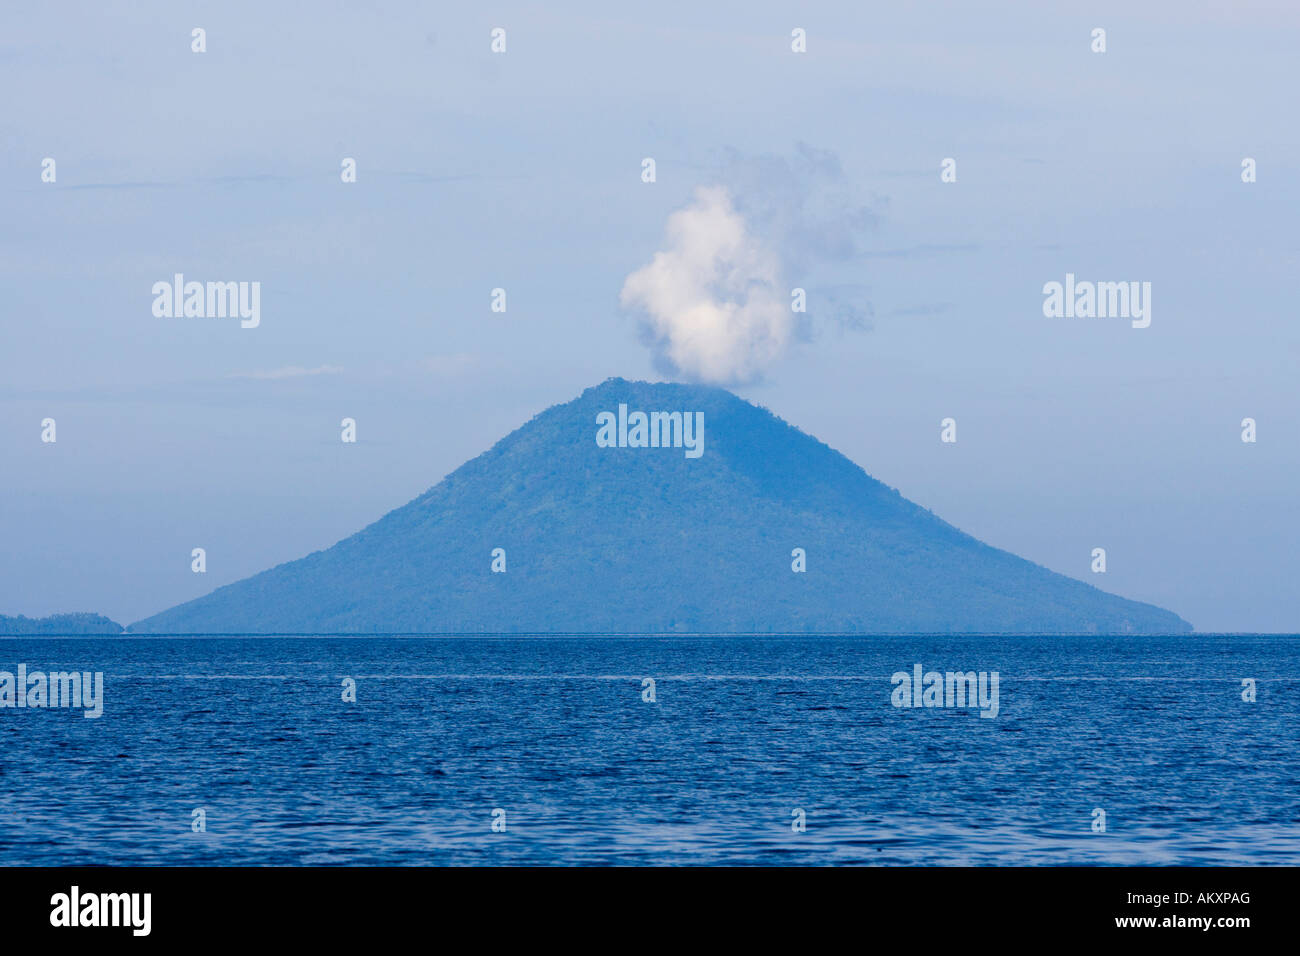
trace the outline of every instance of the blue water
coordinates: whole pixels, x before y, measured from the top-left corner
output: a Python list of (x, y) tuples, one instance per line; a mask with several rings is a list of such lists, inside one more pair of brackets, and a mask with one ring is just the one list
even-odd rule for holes
[[(76, 710), (0, 709), (0, 859), (9, 864), (1139, 864), (1300, 863), (1300, 637), (1175, 637), (1171, 638), (566, 638), (2, 639), (0, 668), (104, 671), (104, 716), (87, 720)], [(890, 675), (920, 662), (926, 669), (1000, 672), (1000, 714), (989, 720), (972, 710), (892, 707)], [(1244, 676), (1258, 680), (1255, 703), (1240, 698)], [(357, 680), (357, 702), (343, 702), (341, 681)], [(656, 679), (656, 702), (641, 700), (644, 677)], [(1092, 832), (1094, 807), (1106, 812), (1106, 833)], [(206, 812), (206, 832), (192, 832), (193, 809)], [(791, 830), (795, 808), (806, 813), (806, 833)], [(496, 808), (505, 810), (505, 833), (491, 830)]]

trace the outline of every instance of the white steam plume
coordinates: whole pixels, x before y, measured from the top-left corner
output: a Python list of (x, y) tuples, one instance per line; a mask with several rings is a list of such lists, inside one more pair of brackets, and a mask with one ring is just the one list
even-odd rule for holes
[(662, 363), (686, 379), (724, 384), (744, 383), (755, 379), (786, 350), (796, 334), (796, 315), (791, 311), (790, 292), (782, 283), (780, 257), (750, 232), (743, 216), (736, 211), (726, 187), (698, 187), (690, 204), (669, 217), (666, 228), (666, 248), (656, 253), (652, 262), (628, 276), (621, 292), (622, 306), (644, 313), (643, 332)]
[[(814, 329), (869, 330), (872, 311), (867, 288), (861, 284), (861, 240), (878, 222), (888, 200), (863, 194), (845, 174), (835, 153), (800, 143), (789, 156), (766, 154), (747, 156), (729, 150), (715, 181), (727, 184), (697, 189), (690, 203), (669, 218), (664, 246), (651, 263), (628, 276), (622, 290), (621, 305), (640, 314), (643, 335), (662, 371), (689, 380), (738, 385), (756, 380), (795, 343), (813, 339)], [(792, 286), (805, 289), (807, 312), (792, 312)]]

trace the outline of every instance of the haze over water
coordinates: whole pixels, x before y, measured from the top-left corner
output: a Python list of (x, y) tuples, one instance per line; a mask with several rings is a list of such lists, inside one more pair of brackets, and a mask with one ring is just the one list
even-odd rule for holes
[[(1295, 746), (1300, 684), (1300, 637), (1232, 637), (1199, 635), (1164, 638), (790, 637), (0, 639), (0, 668), (103, 670), (104, 716), (87, 720), (77, 710), (0, 710), (0, 853), (13, 864), (821, 864), (1300, 863), (1300, 761)], [(1000, 672), (999, 716), (981, 720), (977, 710), (893, 708), (890, 675), (918, 663), (926, 669)], [(357, 680), (356, 703), (341, 700), (343, 677)], [(1258, 681), (1258, 700), (1243, 702), (1241, 679)], [(191, 832), (193, 809), (206, 811), (206, 833)], [(491, 831), (495, 808), (506, 810), (506, 833)], [(1096, 808), (1106, 811), (1107, 833), (1091, 832)], [(656, 680), (656, 702), (641, 700), (645, 677)], [(806, 812), (807, 832), (791, 831), (794, 809)]]

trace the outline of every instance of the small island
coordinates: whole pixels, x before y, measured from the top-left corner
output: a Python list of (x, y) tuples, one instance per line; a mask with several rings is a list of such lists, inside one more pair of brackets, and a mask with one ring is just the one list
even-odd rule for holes
[(15, 616), (0, 615), (0, 636), (21, 636), (34, 635), (55, 636), (120, 635), (125, 631), (123, 626), (102, 615), (89, 612), (78, 612), (48, 616), (41, 618), (29, 618), (21, 615)]

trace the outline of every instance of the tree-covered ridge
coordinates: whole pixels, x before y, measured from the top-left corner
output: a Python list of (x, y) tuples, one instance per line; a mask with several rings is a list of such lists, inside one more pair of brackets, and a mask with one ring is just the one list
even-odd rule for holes
[(13, 616), (0, 615), (0, 635), (10, 636), (23, 635), (37, 635), (60, 636), (120, 634), (124, 632), (123, 626), (102, 615), (88, 612), (78, 612), (48, 616), (41, 618), (29, 618), (23, 615)]

